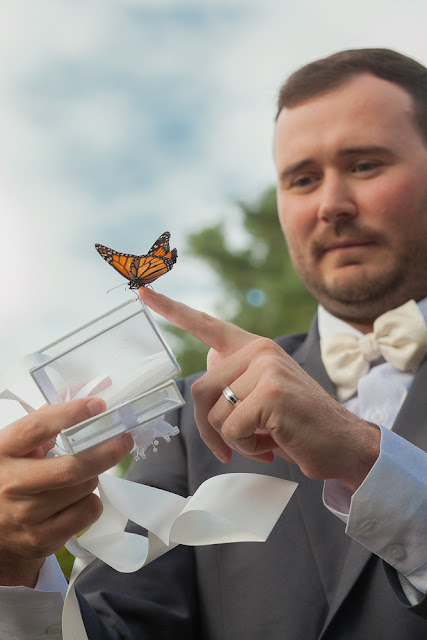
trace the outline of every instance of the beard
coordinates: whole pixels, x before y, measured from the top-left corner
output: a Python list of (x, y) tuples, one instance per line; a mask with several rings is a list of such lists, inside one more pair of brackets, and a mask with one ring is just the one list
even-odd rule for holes
[[(350, 223), (337, 223), (334, 229), (312, 242), (308, 262), (305, 255), (290, 251), (294, 267), (303, 283), (316, 300), (330, 312), (344, 319), (350, 319), (374, 317), (385, 310), (398, 306), (408, 299), (408, 274), (412, 273), (415, 278), (414, 265), (425, 264), (425, 258), (421, 256), (419, 246), (405, 246), (400, 243), (398, 248), (392, 249), (382, 234), (360, 228), (356, 228)], [(364, 266), (362, 262), (352, 257), (343, 256), (338, 266), (323, 274), (321, 264), (328, 246), (337, 241), (341, 237), (354, 242), (371, 243), (380, 251), (384, 249), (384, 258), (381, 264), (375, 268)]]
[(329, 281), (320, 278), (315, 276), (311, 273), (299, 273), (300, 278), (310, 292), (319, 302), (325, 306), (326, 300), (334, 301), (342, 305), (346, 305), (365, 304), (374, 302), (380, 299), (387, 298), (401, 288), (406, 279), (403, 271), (395, 269), (391, 271), (385, 271), (381, 273), (377, 273), (373, 276), (366, 275), (355, 278), (345, 277), (338, 277)]

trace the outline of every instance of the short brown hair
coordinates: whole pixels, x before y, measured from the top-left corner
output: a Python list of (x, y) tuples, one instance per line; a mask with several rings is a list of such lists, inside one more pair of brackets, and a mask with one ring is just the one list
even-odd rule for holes
[(339, 87), (353, 76), (362, 73), (369, 73), (400, 86), (412, 97), (414, 106), (414, 120), (427, 146), (427, 68), (411, 58), (395, 51), (387, 49), (375, 48), (367, 49), (345, 50), (308, 64), (293, 73), (282, 86), (279, 93), (276, 119), (283, 108), (291, 108), (312, 98)]

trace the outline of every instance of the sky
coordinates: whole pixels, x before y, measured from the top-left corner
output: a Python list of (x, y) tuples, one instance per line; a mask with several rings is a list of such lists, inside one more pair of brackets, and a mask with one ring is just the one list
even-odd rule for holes
[(125, 281), (94, 250), (96, 241), (127, 253), (144, 254), (163, 231), (171, 231), (171, 246), (178, 248), (179, 259), (173, 270), (156, 282), (155, 289), (196, 307), (220, 314), (221, 291), (215, 276), (185, 252), (187, 235), (219, 221), (224, 223), (230, 243), (244, 243), (236, 200), (254, 201), (275, 179), (271, 148), (276, 96), (280, 83), (300, 65), (342, 49), (373, 46), (394, 48), (427, 64), (427, 3), (423, 0), (358, 0), (357, 4), (333, 0), (291, 2), (287, 0), (49, 0), (0, 0), (0, 288), (2, 296), (0, 319), (0, 373), (21, 358), (133, 296), (125, 286), (106, 292)]

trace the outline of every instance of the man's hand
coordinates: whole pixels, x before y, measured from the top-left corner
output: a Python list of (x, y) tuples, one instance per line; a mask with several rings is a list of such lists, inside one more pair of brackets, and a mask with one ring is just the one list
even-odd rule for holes
[[(249, 333), (230, 323), (219, 320), (143, 287), (140, 291), (140, 298), (151, 308), (173, 324), (190, 333), (210, 347), (207, 373), (195, 382), (192, 389), (195, 408), (195, 417), (202, 439), (218, 458), (225, 462), (230, 459), (232, 450), (258, 461), (271, 462), (275, 454), (298, 465), (304, 474), (311, 478), (320, 479), (336, 478), (353, 491), (359, 487), (379, 454), (380, 431), (375, 426), (360, 419), (340, 405), (294, 362), (274, 341)], [(222, 395), (222, 391), (228, 385), (240, 400), (234, 408)]]
[(9, 425), (0, 431), (0, 585), (14, 585), (35, 586), (39, 570), (45, 558), (62, 547), (67, 540), (95, 522), (102, 513), (102, 502), (93, 492), (98, 482), (98, 475), (121, 461), (133, 448), (133, 440), (129, 433), (77, 455), (66, 455), (54, 458), (44, 458), (57, 434), (62, 430), (100, 413), (106, 408), (104, 402), (97, 398), (86, 398), (52, 406), (47, 406)]

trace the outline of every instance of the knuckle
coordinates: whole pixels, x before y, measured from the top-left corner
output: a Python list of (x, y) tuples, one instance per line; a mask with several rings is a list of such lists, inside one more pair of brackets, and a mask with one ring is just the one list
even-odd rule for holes
[(56, 486), (60, 487), (72, 485), (76, 483), (76, 471), (73, 456), (67, 455), (56, 459), (57, 463), (54, 473), (55, 475), (55, 482)]
[(203, 387), (203, 377), (200, 378), (198, 378), (195, 382), (194, 381), (191, 387), (191, 392), (193, 396), (193, 398), (200, 397), (202, 393)]
[(229, 442), (235, 442), (244, 440), (245, 436), (242, 433), (242, 425), (239, 420), (234, 420), (235, 416), (231, 416), (222, 424), (222, 434), (225, 439)]
[(285, 386), (282, 379), (277, 376), (273, 375), (269, 380), (269, 384), (264, 386), (263, 392), (266, 398), (270, 401), (276, 400), (277, 396), (283, 394), (285, 391)]
[(103, 506), (100, 498), (96, 495), (92, 493), (87, 496), (81, 501), (82, 512), (84, 515), (85, 521), (82, 526), (82, 528), (89, 526), (98, 520), (101, 515), (103, 511)]
[(253, 438), (241, 438), (243, 439), (239, 440), (238, 447), (239, 451), (247, 455), (253, 455), (257, 453), (257, 450), (256, 443)]
[(48, 556), (52, 551), (52, 542), (50, 532), (47, 527), (42, 525), (38, 526), (34, 525), (30, 529), (26, 530), (24, 536), (23, 535), (25, 545), (28, 551), (29, 555), (36, 556)]
[(263, 400), (263, 405), (270, 413), (279, 403), (280, 405), (284, 402), (284, 397), (286, 394), (286, 386), (282, 381), (275, 377), (273, 377), (267, 381), (259, 387), (259, 393)]
[(282, 366), (286, 356), (285, 352), (273, 341), (267, 338), (258, 338), (251, 343), (252, 353), (251, 363), (257, 367), (257, 370), (260, 367), (270, 369), (276, 364)]
[(97, 489), (98, 485), (98, 477), (96, 476), (84, 481), (77, 486), (75, 496), (76, 494), (76, 500), (80, 499), (84, 499), (86, 497), (91, 495)]
[(15, 524), (23, 527), (27, 526), (31, 526), (34, 518), (34, 506), (31, 500), (24, 500), (26, 501), (15, 502), (13, 512), (13, 519)]
[(280, 349), (276, 343), (272, 340), (268, 338), (262, 337), (257, 337), (249, 344), (255, 352), (259, 354), (268, 354), (277, 353), (277, 350)]
[(19, 424), (20, 437), (25, 441), (30, 437), (33, 438), (39, 434), (42, 434), (44, 421), (43, 422), (43, 417), (44, 411), (40, 410), (39, 412), (34, 412), (27, 415)]
[(12, 500), (20, 494), (19, 482), (18, 484), (15, 477), (12, 477), (4, 480), (3, 477), (0, 481), (0, 499), (7, 501)]
[(221, 423), (219, 413), (216, 409), (216, 407), (213, 407), (209, 412), (207, 416), (207, 419), (209, 423), (215, 430), (219, 430), (221, 426)]
[(85, 483), (85, 487), (88, 493), (88, 494), (92, 494), (96, 489), (98, 486), (98, 478), (96, 475), (95, 477), (90, 479)]

